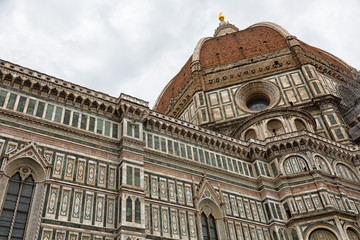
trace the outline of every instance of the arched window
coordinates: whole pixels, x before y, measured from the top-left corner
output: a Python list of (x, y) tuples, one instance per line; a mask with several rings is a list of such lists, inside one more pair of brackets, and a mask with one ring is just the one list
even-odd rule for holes
[(126, 221), (131, 222), (132, 220), (132, 201), (130, 197), (128, 197), (126, 201)]
[(350, 228), (348, 228), (347, 231), (346, 230), (349, 240), (360, 240), (359, 236), (355, 231)]
[(135, 222), (137, 223), (141, 223), (141, 207), (140, 200), (137, 198), (135, 202)]
[(272, 120), (268, 122), (267, 126), (270, 136), (275, 136), (280, 135), (285, 133), (284, 127), (283, 127), (282, 123), (278, 120)]
[(336, 236), (331, 232), (329, 230), (323, 229), (318, 229), (314, 231), (310, 234), (309, 240), (317, 240), (321, 239), (326, 240), (337, 240)]
[(325, 173), (330, 174), (330, 171), (328, 166), (325, 160), (322, 158), (318, 156), (316, 156), (315, 158), (315, 162), (316, 160), (319, 164), (319, 167), (321, 171)]
[(256, 139), (256, 134), (255, 130), (251, 129), (247, 131), (245, 135), (245, 140), (248, 141), (250, 139)]
[(300, 120), (297, 119), (294, 121), (297, 131), (305, 130), (307, 129), (304, 123)]
[(211, 213), (209, 216), (207, 216), (203, 213), (202, 212), (201, 219), (202, 228), (203, 238), (205, 240), (216, 240), (218, 239), (217, 234), (216, 224), (215, 219)]
[(302, 158), (298, 156), (293, 156), (288, 158), (284, 161), (283, 167), (284, 165), (285, 174), (294, 174), (308, 171), (308, 167), (305, 160)]
[(359, 180), (354, 173), (350, 168), (343, 164), (337, 164), (336, 167), (336, 171), (339, 176), (345, 179), (356, 182), (359, 182)]
[(24, 237), (27, 220), (29, 213), (30, 205), (34, 187), (34, 178), (30, 175), (25, 178), (27, 179), (21, 179), (20, 175), (21, 174), (17, 173), (12, 176), (9, 182), (9, 185), (5, 199), (4, 206), (0, 218), (0, 239), (21, 239)]

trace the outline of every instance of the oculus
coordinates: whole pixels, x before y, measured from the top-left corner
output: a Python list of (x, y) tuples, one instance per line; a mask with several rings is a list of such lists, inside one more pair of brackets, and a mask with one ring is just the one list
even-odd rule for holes
[(237, 106), (241, 109), (246, 112), (251, 112), (251, 113), (260, 111), (271, 108), (279, 102), (280, 98), (280, 93), (277, 87), (273, 83), (262, 81), (254, 81), (244, 85), (238, 89), (235, 95), (235, 99)]

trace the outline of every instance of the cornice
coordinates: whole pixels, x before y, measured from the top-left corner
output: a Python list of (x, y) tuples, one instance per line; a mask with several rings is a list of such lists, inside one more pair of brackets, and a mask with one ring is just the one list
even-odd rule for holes
[(206, 129), (156, 112), (150, 111), (148, 115), (144, 116), (143, 121), (145, 129), (149, 128), (160, 133), (164, 133), (181, 138), (185, 141), (191, 142), (195, 141), (217, 151), (221, 151), (235, 157), (250, 159), (261, 159), (265, 160), (270, 159), (278, 155), (305, 149), (310, 149), (316, 152), (319, 152), (327, 156), (338, 158), (344, 161), (355, 161), (360, 159), (360, 150), (358, 146), (347, 146), (309, 132), (304, 130), (267, 138), (263, 141), (251, 139), (247, 142), (217, 133)]
[(9, 73), (16, 75), (16, 77), (22, 77), (27, 79), (36, 81), (42, 84), (48, 84), (65, 90), (66, 89), (75, 93), (86, 95), (86, 96), (95, 98), (100, 100), (114, 103), (117, 102), (117, 98), (111, 96), (105, 93), (97, 91), (66, 81), (46, 74), (24, 67), (4, 60), (0, 59), (0, 70)]
[(316, 221), (317, 219), (332, 218), (336, 216), (346, 218), (354, 222), (356, 221), (358, 217), (356, 214), (338, 210), (333, 207), (327, 207), (324, 211), (307, 214), (302, 214), (291, 218), (286, 224), (287, 227), (290, 227), (295, 224), (310, 221)]
[(22, 92), (29, 95), (36, 95), (43, 98), (63, 104), (88, 111), (108, 117), (113, 118), (118, 118), (120, 114), (119, 109), (122, 101), (131, 104), (139, 105), (148, 109), (148, 102), (130, 96), (122, 93), (117, 99), (104, 93), (92, 90), (63, 80), (38, 72), (32, 70), (0, 59), (0, 85)]
[(304, 57), (305, 63), (308, 63), (315, 67), (318, 71), (339, 81), (343, 82), (345, 81), (345, 77), (352, 79), (353, 79), (354, 76), (350, 73), (332, 64), (331, 64), (323, 59), (316, 56), (312, 53), (305, 50), (303, 50)]
[(47, 127), (56, 131), (62, 131), (66, 133), (64, 135), (68, 136), (69, 133), (77, 135), (87, 139), (89, 139), (85, 141), (92, 142), (102, 142), (108, 144), (116, 145), (118, 142), (118, 140), (112, 139), (94, 134), (91, 133), (87, 131), (83, 131), (76, 128), (72, 128), (72, 127), (59, 124), (42, 119), (36, 118), (32, 116), (27, 116), (27, 115), (4, 109), (0, 108), (0, 115), (5, 116), (11, 117), (13, 119), (18, 119), (24, 123), (24, 124), (28, 124), (30, 126), (34, 126), (34, 124)]

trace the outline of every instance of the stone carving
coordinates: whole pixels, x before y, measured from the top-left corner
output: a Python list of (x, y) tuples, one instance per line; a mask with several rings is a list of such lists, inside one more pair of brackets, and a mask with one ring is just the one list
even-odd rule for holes
[(242, 199), (239, 198), (237, 199), (238, 203), (238, 207), (240, 212), (240, 215), (242, 218), (246, 218), (245, 212)]
[(94, 183), (95, 179), (95, 166), (91, 164), (90, 166), (89, 164), (88, 178), (88, 182), (93, 183)]
[(191, 186), (185, 185), (185, 191), (186, 201), (187, 205), (192, 206), (193, 206), (193, 203), (191, 190)]
[(68, 207), (69, 197), (69, 193), (68, 191), (64, 191), (63, 193), (61, 206), (60, 211), (61, 209), (60, 214), (61, 215), (66, 216)]
[(85, 163), (84, 161), (79, 161), (78, 164), (77, 179), (82, 180), (84, 179)]
[(144, 194), (145, 192), (146, 196), (149, 196), (149, 189), (148, 191), (149, 187), (148, 189), (149, 181), (148, 183), (149, 179), (149, 178), (146, 174), (144, 177)]
[(181, 234), (182, 236), (186, 236), (187, 234), (186, 216), (185, 213), (180, 213), (180, 222)]
[(233, 196), (231, 196), (230, 199), (231, 207), (233, 211), (233, 215), (236, 216), (240, 215), (238, 214), (238, 210), (237, 205), (235, 201), (235, 197)]
[(153, 198), (158, 198), (158, 185), (157, 178), (151, 178), (151, 194)]
[(63, 156), (61, 156), (57, 155), (55, 161), (53, 175), (57, 177), (60, 177), (61, 176), (62, 168), (63, 160)]
[(145, 208), (145, 228), (146, 230), (150, 230), (149, 215), (149, 206), (146, 205)]
[(178, 232), (178, 226), (177, 215), (176, 211), (171, 211), (171, 219), (172, 233), (176, 235), (180, 234)]
[(160, 189), (161, 199), (162, 199), (166, 200), (167, 198), (167, 191), (166, 184), (166, 180), (162, 180), (164, 179), (160, 180)]
[(98, 184), (104, 185), (105, 183), (105, 178), (106, 172), (105, 174), (106, 169), (105, 166), (100, 166), (99, 169), (99, 171)]
[(159, 210), (157, 208), (153, 208), (153, 217), (152, 215), (153, 219), (152, 217), (153, 223), (153, 227), (154, 231), (159, 231)]
[(114, 200), (112, 199), (108, 199), (108, 207), (107, 218), (107, 222), (111, 224), (113, 223), (114, 207)]
[(164, 210), (163, 208), (162, 213), (163, 228), (163, 232), (166, 233), (168, 233), (169, 230), (168, 225), (169, 223), (168, 218), (168, 214), (167, 210)]
[(75, 218), (79, 218), (80, 208), (81, 206), (82, 196), (81, 192), (75, 192), (74, 202), (73, 211), (73, 217)]
[(111, 168), (109, 170), (109, 182), (108, 182), (110, 187), (115, 187), (115, 169)]
[(103, 211), (103, 198), (102, 197), (98, 198), (98, 200), (96, 214), (96, 221), (100, 222), (102, 221)]
[(91, 195), (87, 195), (86, 197), (85, 204), (84, 219), (89, 220), (91, 220), (92, 204), (92, 197)]
[(189, 225), (190, 233), (191, 237), (196, 237), (196, 232), (195, 223), (194, 216), (191, 214), (189, 214)]
[(174, 182), (170, 182), (169, 180), (169, 189), (170, 201), (175, 202), (176, 202), (175, 187), (175, 186)]
[(230, 205), (229, 198), (225, 193), (223, 196), (225, 204), (225, 206), (226, 214), (231, 215), (231, 210)]
[(178, 183), (177, 186), (177, 194), (179, 203), (184, 203), (183, 187), (184, 186), (180, 183)]
[(49, 199), (48, 208), (48, 213), (53, 214), (55, 213), (56, 201), (58, 189), (56, 188), (52, 188), (51, 191)]

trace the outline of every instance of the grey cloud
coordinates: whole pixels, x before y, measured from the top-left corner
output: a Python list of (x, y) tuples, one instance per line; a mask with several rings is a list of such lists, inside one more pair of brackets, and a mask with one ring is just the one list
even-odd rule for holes
[(272, 21), (279, 24), (303, 41), (337, 55), (354, 67), (360, 68), (360, 47), (356, 40), (359, 34), (356, 30), (360, 23), (357, 17), (360, 7), (360, 3), (355, 0), (348, 0), (347, 4), (337, 1), (287, 1), (283, 0), (265, 1), (189, 1), (142, 0), (126, 1), (104, 0), (79, 1), (48, 1), (44, 0), (30, 1), (8, 1), (0, 1), (0, 57), (19, 64), (117, 97), (122, 92), (141, 98), (153, 104), (163, 88), (180, 69), (191, 55), (198, 40), (203, 37), (212, 35), (218, 24), (217, 16), (221, 10), (225, 15), (226, 19), (241, 29), (261, 21)]

